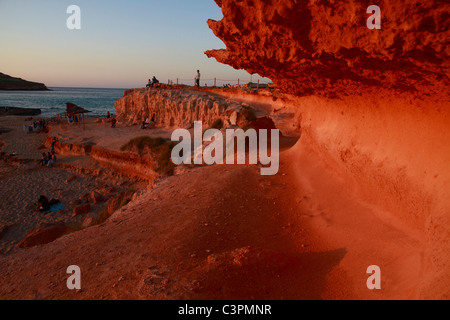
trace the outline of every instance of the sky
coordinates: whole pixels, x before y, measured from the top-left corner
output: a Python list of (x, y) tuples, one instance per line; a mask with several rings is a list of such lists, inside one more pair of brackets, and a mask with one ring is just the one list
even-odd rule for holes
[[(149, 78), (156, 76), (163, 84), (178, 79), (188, 79), (187, 84), (192, 84), (198, 68), (202, 75), (202, 86), (206, 83), (213, 84), (208, 79), (241, 80), (241, 83), (259, 79), (265, 82), (271, 81), (220, 63), (204, 54), (205, 50), (226, 48), (225, 44), (212, 33), (207, 24), (208, 19), (220, 20), (223, 15), (214, 0), (79, 0), (0, 0), (0, 72), (27, 80), (45, 83), (49, 87), (59, 87), (135, 88), (144, 86)], [(81, 30), (68, 30), (66, 22), (71, 15), (67, 13), (67, 8), (71, 5), (77, 5), (81, 10)]]

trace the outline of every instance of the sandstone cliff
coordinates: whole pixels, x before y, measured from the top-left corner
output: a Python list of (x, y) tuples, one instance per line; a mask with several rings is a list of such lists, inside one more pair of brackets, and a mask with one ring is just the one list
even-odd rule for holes
[(210, 92), (193, 90), (194, 89), (176, 89), (178, 90), (155, 88), (148, 89), (133, 89), (125, 91), (123, 97), (114, 104), (117, 111), (117, 116), (119, 120), (130, 125), (135, 124), (141, 124), (147, 117), (151, 118), (154, 113), (157, 124), (169, 127), (177, 126), (180, 127), (190, 127), (194, 121), (202, 121), (205, 126), (211, 126), (216, 120), (220, 119), (227, 123), (236, 124), (238, 112), (244, 107), (239, 103)]
[(374, 3), (370, 1), (321, 1), (311, 0), (291, 1), (287, 0), (273, 1), (249, 1), (215, 0), (222, 9), (224, 17), (221, 21), (208, 20), (210, 28), (226, 45), (227, 49), (206, 51), (207, 56), (216, 58), (220, 62), (272, 79), (274, 83), (284, 91), (295, 94), (353, 92), (360, 86), (388, 87), (403, 91), (420, 90), (416, 87), (440, 84), (441, 88), (448, 85), (450, 48), (448, 44), (450, 19), (449, 20), (450, 4), (445, 1), (429, 1), (405, 0), (393, 2), (384, 0), (375, 3), (381, 8), (382, 22), (382, 30), (368, 30), (366, 22), (370, 15), (366, 13), (368, 7)]
[[(450, 233), (450, 165), (449, 131), (450, 123), (449, 66), (449, 3), (442, 1), (378, 1), (382, 14), (382, 30), (369, 30), (366, 25), (368, 1), (240, 1), (222, 0), (217, 2), (225, 17), (220, 21), (209, 20), (210, 29), (226, 44), (226, 49), (206, 51), (207, 55), (223, 63), (271, 78), (279, 90), (286, 96), (277, 100), (277, 109), (290, 108), (297, 114), (291, 121), (302, 130), (302, 139), (290, 152), (290, 161), (301, 189), (309, 191), (317, 207), (328, 208), (327, 222), (341, 221), (340, 236), (334, 237), (329, 227), (318, 229), (333, 246), (344, 245), (351, 252), (352, 241), (343, 241), (343, 234), (350, 231), (358, 242), (357, 230), (362, 225), (352, 225), (357, 220), (363, 221), (362, 215), (367, 209), (384, 223), (391, 225), (419, 241), (418, 252), (398, 259), (405, 259), (401, 273), (416, 283), (406, 295), (416, 298), (448, 298), (450, 294), (450, 277), (447, 273), (450, 248), (447, 240)], [(365, 204), (355, 215), (348, 202), (342, 200), (347, 193), (351, 202)], [(341, 278), (351, 274), (354, 266), (341, 264)], [(352, 250), (363, 256), (368, 252)], [(333, 189), (331, 181), (340, 181)], [(386, 248), (394, 245), (383, 243)]]

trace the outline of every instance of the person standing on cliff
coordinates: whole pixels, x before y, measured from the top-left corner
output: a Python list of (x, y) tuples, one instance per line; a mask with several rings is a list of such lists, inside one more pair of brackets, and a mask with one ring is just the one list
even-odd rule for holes
[(200, 72), (201, 71), (197, 70), (197, 74), (195, 78), (195, 82), (197, 87), (200, 87), (200, 75), (201, 77)]

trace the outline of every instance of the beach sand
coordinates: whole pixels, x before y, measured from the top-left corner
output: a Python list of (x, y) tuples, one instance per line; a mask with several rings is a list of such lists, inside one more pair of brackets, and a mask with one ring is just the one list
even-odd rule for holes
[[(93, 206), (91, 211), (101, 211), (107, 207), (107, 200), (121, 192), (128, 191), (132, 193), (147, 187), (148, 183), (122, 176), (114, 176), (111, 171), (101, 174), (102, 166), (87, 156), (73, 154), (63, 155), (57, 154), (57, 161), (52, 168), (38, 165), (43, 152), (49, 152), (50, 148), (45, 146), (48, 136), (57, 137), (60, 142), (72, 144), (90, 144), (114, 150), (119, 150), (121, 146), (133, 138), (145, 135), (168, 136), (167, 130), (142, 130), (137, 127), (123, 127), (119, 126), (115, 129), (111, 129), (109, 123), (93, 118), (86, 118), (86, 126), (71, 126), (64, 122), (60, 124), (52, 124), (50, 133), (24, 133), (23, 125), (32, 123), (24, 117), (7, 116), (0, 118), (0, 150), (9, 161), (0, 161), (0, 229), (7, 227), (7, 232), (0, 240), (0, 252), (6, 254), (18, 250), (17, 245), (29, 232), (43, 224), (54, 224), (62, 221), (67, 225), (76, 227), (82, 224), (86, 214), (73, 217), (73, 209), (89, 201), (89, 196), (93, 191), (100, 192), (114, 187), (115, 191), (106, 195), (104, 202)], [(45, 214), (36, 213), (36, 203), (41, 195), (61, 201), (63, 207), (61, 211)], [(33, 118), (38, 121), (43, 118)]]

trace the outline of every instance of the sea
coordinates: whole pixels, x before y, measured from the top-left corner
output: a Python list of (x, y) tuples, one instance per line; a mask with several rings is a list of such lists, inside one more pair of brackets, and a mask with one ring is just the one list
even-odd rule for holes
[(92, 112), (85, 116), (95, 117), (105, 117), (109, 111), (112, 116), (116, 114), (114, 103), (123, 96), (125, 89), (83, 88), (55, 87), (49, 87), (50, 91), (0, 91), (0, 107), (36, 108), (41, 109), (43, 117), (51, 117), (66, 111), (66, 103), (71, 103), (88, 110)]

